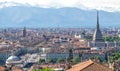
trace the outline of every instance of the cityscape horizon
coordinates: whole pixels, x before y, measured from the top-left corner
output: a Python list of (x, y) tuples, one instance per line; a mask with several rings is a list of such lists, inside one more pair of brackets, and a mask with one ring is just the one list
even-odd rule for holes
[(0, 71), (120, 71), (120, 17), (120, 0), (115, 1), (113, 0), (0, 0)]

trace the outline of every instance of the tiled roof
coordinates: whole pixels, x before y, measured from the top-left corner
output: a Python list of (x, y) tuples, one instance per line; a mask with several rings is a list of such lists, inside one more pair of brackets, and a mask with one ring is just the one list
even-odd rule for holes
[(5, 69), (5, 67), (0, 66), (0, 71), (4, 71)]
[(111, 71), (113, 70), (109, 68), (100, 64), (96, 62), (91, 61), (93, 60), (89, 60), (75, 65), (74, 66), (73, 65), (71, 69), (65, 70), (68, 71)]
[(13, 67), (13, 71), (25, 71), (21, 68)]

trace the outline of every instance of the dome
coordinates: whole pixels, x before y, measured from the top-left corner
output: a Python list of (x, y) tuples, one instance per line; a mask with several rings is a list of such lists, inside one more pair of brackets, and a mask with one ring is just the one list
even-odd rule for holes
[(21, 59), (19, 57), (15, 56), (11, 56), (6, 60), (9, 61), (19, 61)]
[(10, 65), (19, 64), (23, 63), (20, 59), (19, 57), (13, 55), (11, 56), (6, 60), (6, 64), (7, 66)]

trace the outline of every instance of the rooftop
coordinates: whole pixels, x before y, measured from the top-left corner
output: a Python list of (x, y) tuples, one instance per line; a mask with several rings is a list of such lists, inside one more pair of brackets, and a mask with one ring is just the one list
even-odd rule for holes
[(0, 71), (4, 71), (5, 69), (5, 67), (1, 66), (0, 67)]
[(65, 71), (111, 71), (113, 70), (105, 66), (91, 60), (89, 60), (75, 65), (73, 66), (71, 66), (73, 67)]

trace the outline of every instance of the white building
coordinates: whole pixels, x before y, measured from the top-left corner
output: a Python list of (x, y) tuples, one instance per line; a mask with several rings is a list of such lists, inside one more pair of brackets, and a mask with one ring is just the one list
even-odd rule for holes
[(18, 66), (23, 67), (23, 61), (18, 57), (13, 55), (9, 57), (6, 61), (6, 65), (7, 67), (16, 66), (14, 65)]
[(83, 34), (79, 35), (80, 34), (75, 34), (74, 37), (78, 39), (83, 39), (84, 37), (84, 35)]

